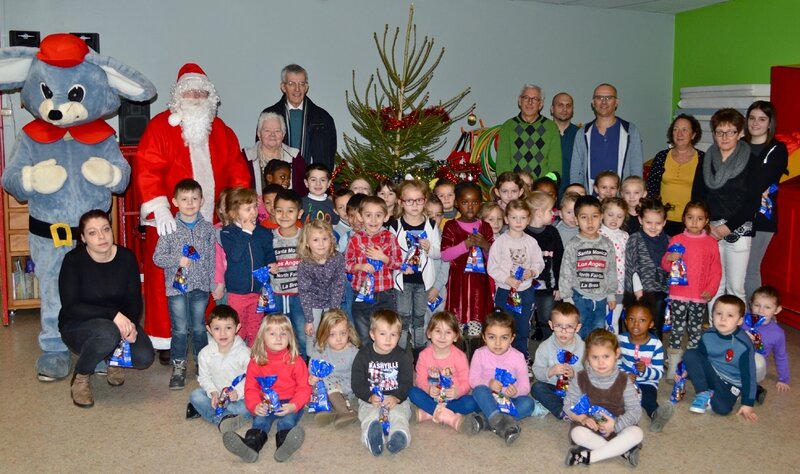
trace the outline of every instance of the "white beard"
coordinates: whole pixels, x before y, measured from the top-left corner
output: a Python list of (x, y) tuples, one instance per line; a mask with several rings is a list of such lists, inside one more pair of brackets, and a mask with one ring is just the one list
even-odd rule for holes
[(199, 145), (207, 141), (211, 130), (211, 126), (216, 113), (216, 106), (214, 106), (206, 99), (182, 99), (177, 103), (178, 112), (181, 116), (181, 123), (182, 135), (187, 146)]

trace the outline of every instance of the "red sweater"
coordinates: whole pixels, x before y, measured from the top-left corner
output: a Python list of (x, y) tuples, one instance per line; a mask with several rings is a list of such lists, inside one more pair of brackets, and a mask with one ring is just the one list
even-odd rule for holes
[[(670, 240), (669, 245), (680, 243), (686, 248), (683, 258), (686, 266), (688, 285), (669, 285), (669, 292), (670, 298), (699, 303), (706, 303), (705, 299), (701, 296), (704, 291), (713, 296), (718, 291), (722, 273), (721, 263), (718, 244), (716, 240), (705, 232), (697, 236), (684, 232), (675, 236)], [(667, 252), (661, 262), (663, 268), (669, 273), (672, 264), (666, 258)]]
[(276, 353), (267, 351), (268, 362), (264, 365), (257, 364), (254, 359), (251, 359), (246, 372), (245, 395), (245, 405), (250, 412), (254, 414), (256, 406), (262, 401), (262, 394), (261, 387), (255, 377), (278, 375), (277, 379), (272, 387), (276, 392), (282, 402), (295, 404), (299, 412), (308, 402), (311, 395), (312, 389), (308, 382), (308, 369), (302, 358), (298, 356), (293, 363), (289, 363), (290, 358), (288, 348)]

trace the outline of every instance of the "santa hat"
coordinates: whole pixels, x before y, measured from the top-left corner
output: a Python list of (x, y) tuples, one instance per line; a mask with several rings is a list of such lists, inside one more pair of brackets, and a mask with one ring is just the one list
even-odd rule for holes
[(48, 35), (43, 39), (40, 46), (40, 50), (36, 55), (39, 60), (50, 65), (63, 68), (70, 68), (76, 66), (81, 63), (86, 55), (89, 51), (87, 44), (81, 39), (74, 35), (66, 33)]
[[(176, 86), (173, 89), (173, 102), (184, 92), (191, 90), (199, 90), (208, 91), (210, 96), (215, 94), (215, 89), (208, 77), (200, 66), (194, 63), (187, 63), (180, 68), (177, 78)], [(179, 112), (172, 112), (168, 119), (170, 125), (175, 126), (179, 125), (183, 119)]]

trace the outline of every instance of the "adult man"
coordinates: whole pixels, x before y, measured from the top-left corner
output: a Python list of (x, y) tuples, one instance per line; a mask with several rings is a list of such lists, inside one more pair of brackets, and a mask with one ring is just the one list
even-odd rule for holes
[(518, 99), (519, 114), (503, 123), (499, 132), (496, 165), (496, 172), (498, 176), (505, 171), (528, 171), (536, 178), (543, 176), (550, 172), (562, 173), (562, 156), (561, 143), (557, 127), (553, 122), (540, 114), (544, 102), (544, 95), (541, 87), (533, 84), (524, 84)]
[(592, 106), (596, 119), (585, 126), (581, 137), (575, 139), (570, 170), (570, 181), (583, 184), (588, 190), (592, 189), (595, 176), (602, 171), (609, 170), (616, 172), (622, 179), (628, 176), (637, 175), (641, 177), (643, 166), (641, 137), (635, 125), (616, 116), (618, 102), (617, 89), (612, 85), (604, 83), (596, 87), (593, 94)]
[(561, 136), (562, 166), (561, 178), (559, 188), (559, 195), (563, 195), (566, 188), (569, 184), (571, 160), (575, 137), (579, 129), (577, 125), (570, 122), (573, 117), (574, 107), (573, 99), (567, 92), (560, 92), (554, 96), (551, 105), (550, 112)]
[(329, 113), (312, 102), (306, 95), (309, 88), (307, 70), (296, 64), (289, 64), (281, 72), (281, 83), (280, 88), (283, 94), (280, 100), (262, 112), (273, 112), (282, 116), (286, 121), (288, 130), (284, 138), (284, 143), (291, 147), (299, 149), (307, 165), (318, 163), (324, 164), (329, 170), (333, 170), (334, 159), (337, 143), (335, 124)]
[[(197, 64), (186, 64), (180, 69), (177, 82), (172, 89), (168, 109), (154, 117), (143, 134), (134, 163), (134, 181), (143, 221), (152, 226), (147, 228), (144, 261), (145, 331), (151, 336), (154, 348), (161, 350), (170, 349), (170, 324), (165, 293), (164, 271), (154, 265), (152, 257), (159, 235), (169, 234), (176, 230), (175, 214), (176, 208), (169, 204), (176, 183), (185, 178), (192, 178), (199, 182), (203, 190), (204, 201), (200, 212), (207, 221), (214, 221), (214, 205), (221, 190), (226, 187), (249, 186), (249, 173), (235, 134), (222, 120), (216, 117), (219, 97), (214, 86)], [(145, 219), (152, 214), (153, 219)]]

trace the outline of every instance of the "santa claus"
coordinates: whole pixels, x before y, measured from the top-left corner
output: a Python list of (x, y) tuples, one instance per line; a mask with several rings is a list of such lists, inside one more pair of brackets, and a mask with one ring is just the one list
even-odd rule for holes
[[(175, 184), (184, 178), (192, 178), (201, 184), (204, 200), (200, 213), (209, 221), (215, 220), (214, 205), (221, 190), (227, 187), (249, 186), (249, 172), (235, 133), (216, 115), (219, 102), (217, 91), (199, 65), (188, 63), (180, 69), (177, 82), (172, 88), (169, 109), (155, 116), (151, 121), (141, 139), (133, 166), (133, 180), (141, 207), (140, 211), (143, 223), (150, 226), (146, 232), (144, 266), (145, 319), (144, 328), (151, 338), (155, 349), (165, 350), (170, 348), (170, 323), (165, 292), (164, 271), (153, 264), (152, 257), (159, 236), (172, 233), (177, 228), (174, 216), (177, 209), (170, 204)], [(168, 354), (162, 352), (161, 363), (169, 363)]]

